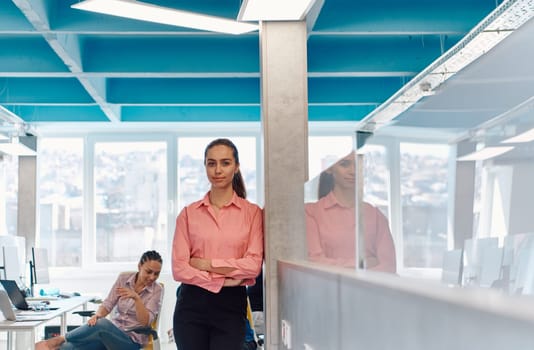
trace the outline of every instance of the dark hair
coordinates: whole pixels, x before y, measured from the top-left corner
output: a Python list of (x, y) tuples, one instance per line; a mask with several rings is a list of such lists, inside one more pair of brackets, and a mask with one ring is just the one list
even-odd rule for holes
[(319, 178), (318, 191), (318, 197), (319, 199), (325, 196), (333, 190), (334, 186), (334, 179), (333, 175), (325, 171), (322, 171)]
[(162, 259), (159, 253), (154, 250), (150, 250), (152, 251), (146, 251), (141, 257), (139, 263), (141, 265), (148, 261), (157, 261), (161, 263), (162, 263)]
[[(223, 138), (219, 138), (212, 141), (208, 144), (205, 150), (204, 155), (204, 164), (206, 164), (206, 161), (208, 150), (215, 146), (221, 145), (226, 146), (232, 149), (233, 156), (235, 161), (237, 165), (240, 165), (238, 152), (237, 148), (231, 140)], [(232, 187), (238, 196), (242, 198), (246, 198), (246, 190), (243, 178), (239, 169), (234, 175), (232, 181)]]

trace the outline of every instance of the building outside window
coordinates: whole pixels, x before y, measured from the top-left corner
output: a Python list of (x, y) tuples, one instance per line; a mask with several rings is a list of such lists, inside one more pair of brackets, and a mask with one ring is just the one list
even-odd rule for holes
[(83, 138), (45, 138), (40, 141), (39, 148), (39, 184), (38, 188), (39, 208), (39, 232), (38, 243), (39, 247), (48, 249), (49, 254), (49, 262), (51, 266), (81, 266), (82, 247), (83, 207)]
[(146, 249), (154, 249), (161, 252), (166, 252), (168, 244), (167, 237), (167, 142), (148, 142), (95, 142), (94, 159), (94, 212), (96, 232), (96, 262), (122, 262), (135, 261)]
[(400, 142), (400, 189), (402, 212), (403, 262), (404, 268), (441, 268), (443, 253), (448, 249), (447, 225), (448, 173), (449, 145), (433, 144), (409, 143)]
[(0, 234), (13, 235), (17, 235), (17, 228), (18, 184), (18, 156), (0, 155), (0, 198), (2, 198), (2, 202), (0, 205), (1, 210), (0, 215)]

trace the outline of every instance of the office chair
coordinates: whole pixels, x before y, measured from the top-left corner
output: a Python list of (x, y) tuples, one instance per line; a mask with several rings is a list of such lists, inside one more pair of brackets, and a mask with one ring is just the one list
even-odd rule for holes
[[(158, 334), (159, 320), (161, 312), (161, 308), (150, 326), (140, 326), (131, 328), (124, 330), (127, 332), (133, 332), (148, 335), (148, 341), (145, 346), (139, 350), (160, 350), (160, 343)], [(89, 317), (94, 316), (95, 310), (89, 310), (85, 311), (76, 311), (72, 313), (77, 314), (83, 317)], [(163, 301), (164, 293), (164, 284), (161, 282), (155, 282), (159, 283), (162, 288), (161, 301)], [(128, 271), (126, 272), (121, 272), (120, 275), (133, 273), (135, 271)], [(112, 315), (116, 310), (112, 310), (108, 316), (108, 317)]]

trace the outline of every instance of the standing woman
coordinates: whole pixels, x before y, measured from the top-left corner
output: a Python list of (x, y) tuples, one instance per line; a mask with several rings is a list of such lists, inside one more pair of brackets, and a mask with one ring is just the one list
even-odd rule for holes
[(247, 297), (246, 286), (253, 285), (262, 265), (263, 255), (263, 226), (262, 211), (258, 206), (247, 201), (244, 182), (239, 169), (239, 158), (236, 146), (229, 139), (216, 139), (206, 146), (204, 157), (206, 174), (211, 185), (210, 191), (200, 200), (193, 203), (184, 208), (177, 218), (172, 251), (172, 268), (174, 279), (182, 283), (178, 289), (173, 321), (174, 336), (178, 350), (242, 350), (245, 337)]

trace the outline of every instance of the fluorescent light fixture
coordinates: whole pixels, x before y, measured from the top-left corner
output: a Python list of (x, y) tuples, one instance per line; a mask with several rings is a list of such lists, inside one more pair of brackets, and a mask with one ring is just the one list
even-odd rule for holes
[(249, 23), (244, 23), (231, 19), (220, 17), (206, 15), (164, 7), (132, 0), (87, 0), (71, 5), (72, 8), (115, 16), (157, 23), (190, 28), (201, 30), (231, 34), (242, 34), (258, 30), (258, 25)]
[(515, 147), (512, 146), (498, 147), (487, 147), (477, 151), (468, 154), (457, 158), (458, 161), (471, 161), (486, 160), (491, 158), (496, 157), (510, 151)]
[(534, 141), (534, 128), (531, 129), (520, 134), (502, 141), (502, 143), (525, 143), (529, 142)]
[[(392, 120), (416, 103), (423, 97), (433, 94), (438, 87), (455, 74), (493, 48), (510, 34), (534, 16), (534, 0), (507, 0), (500, 5), (458, 43), (410, 81), (401, 89), (361, 121), (362, 129), (369, 130), (376, 130), (376, 125), (383, 124), (383, 121)], [(388, 108), (389, 105), (404, 104), (404, 108)], [(392, 115), (392, 111), (396, 109), (400, 112), (396, 115)]]
[(0, 140), (8, 140), (9, 139), (6, 135), (0, 134)]
[(245, 21), (299, 21), (304, 19), (316, 0), (243, 0), (238, 16), (238, 20)]

